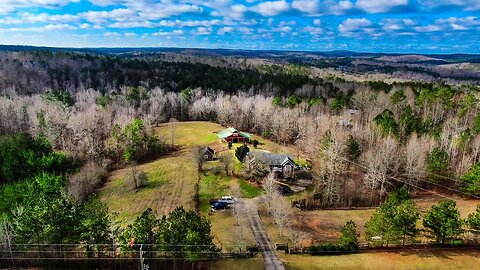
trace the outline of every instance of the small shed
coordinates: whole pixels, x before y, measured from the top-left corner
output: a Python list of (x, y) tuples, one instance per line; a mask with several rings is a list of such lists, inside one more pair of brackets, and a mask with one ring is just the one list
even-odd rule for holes
[(222, 141), (236, 143), (246, 142), (250, 142), (251, 138), (251, 135), (245, 132), (242, 132), (234, 128), (230, 127), (220, 132), (219, 131), (218, 136)]
[(207, 161), (211, 161), (214, 160), (215, 151), (211, 148), (209, 147), (205, 147), (203, 151), (203, 159)]

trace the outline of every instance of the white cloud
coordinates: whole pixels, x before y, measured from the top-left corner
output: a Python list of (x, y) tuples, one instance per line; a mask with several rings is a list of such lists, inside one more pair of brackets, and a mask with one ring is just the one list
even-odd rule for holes
[(25, 23), (26, 22), (30, 23), (47, 22), (55, 22), (62, 23), (75, 21), (79, 20), (79, 16), (77, 15), (65, 14), (55, 15), (51, 15), (46, 13), (34, 14), (26, 12), (20, 14), (21, 22)]
[(321, 24), (321, 20), (319, 19), (314, 19), (313, 22), (314, 25), (320, 25)]
[(408, 5), (409, 1), (410, 0), (357, 0), (357, 1), (354, 6), (365, 11), (369, 13), (381, 13), (386, 12), (390, 10), (395, 7), (404, 6)]
[(239, 13), (243, 13), (247, 11), (248, 11), (248, 9), (245, 5), (239, 4), (235, 5), (232, 6), (232, 11)]
[(1, 27), (0, 32), (42, 32), (57, 30), (72, 30), (77, 29), (77, 27), (67, 24), (48, 24), (48, 25), (36, 27), (24, 27), (6, 28), (2, 28)]
[(108, 20), (122, 21), (128, 18), (133, 16), (137, 13), (129, 9), (118, 8), (110, 11), (90, 11), (82, 13), (78, 15), (89, 22), (96, 23), (102, 23), (107, 21)]
[(480, 1), (476, 0), (418, 0), (419, 4), (430, 9), (449, 6), (454, 6), (466, 11), (479, 11), (480, 9)]
[(435, 23), (442, 25), (446, 27), (448, 26), (452, 29), (456, 31), (461, 31), (468, 30), (473, 27), (478, 26), (480, 25), (480, 20), (477, 19), (479, 18), (472, 16), (468, 16), (470, 17), (465, 17), (461, 18), (455, 17), (444, 18), (435, 20)]
[(119, 36), (121, 35), (117, 32), (105, 32), (104, 31), (103, 36), (108, 37), (114, 37)]
[(155, 23), (154, 25), (153, 23), (148, 21), (144, 22), (139, 22), (134, 21), (130, 22), (116, 22), (112, 24), (108, 25), (108, 27), (113, 28), (151, 28), (155, 27)]
[(458, 31), (464, 30), (468, 30), (469, 28), (465, 26), (459, 24), (453, 23), (449, 25), (451, 26), (453, 30), (460, 30)]
[(319, 8), (319, 1), (317, 0), (295, 0), (292, 2), (292, 6), (293, 8), (305, 13), (317, 13)]
[(338, 30), (343, 34), (347, 34), (349, 33), (367, 29), (373, 25), (373, 23), (369, 20), (365, 18), (360, 18), (362, 19), (347, 19), (341, 23), (338, 27)]
[(349, 0), (346, 0), (338, 2), (338, 4), (333, 4), (329, 6), (326, 9), (325, 13), (329, 14), (340, 15), (344, 14), (346, 11), (351, 10), (355, 8), (354, 4), (350, 1)]
[(323, 33), (323, 29), (318, 27), (306, 26), (304, 29), (304, 31), (312, 35), (319, 35)]
[(251, 28), (245, 27), (241, 27), (240, 26), (239, 31), (246, 35), (248, 35), (252, 33), (253, 32)]
[(35, 8), (33, 7), (49, 8), (47, 9), (64, 6), (70, 3), (75, 3), (81, 0), (2, 0), (0, 6), (0, 14), (7, 14), (21, 8)]
[(79, 28), (84, 29), (89, 29), (93, 27), (91, 25), (87, 23), (82, 23), (84, 24), (80, 24), (79, 27)]
[(286, 11), (290, 10), (290, 6), (285, 0), (282, 0), (278, 1), (269, 1), (263, 2), (257, 5), (252, 7), (251, 10), (265, 17), (274, 16)]
[(117, 0), (89, 0), (93, 5), (105, 7), (105, 6), (116, 5), (121, 3), (125, 1)]
[(228, 33), (233, 32), (233, 28), (228, 26), (227, 27), (223, 27), (219, 29), (217, 33), (220, 35), (225, 35), (223, 34)]
[(179, 29), (175, 30), (169, 32), (159, 31), (152, 34), (154, 36), (168, 36), (183, 35), (184, 33), (184, 31)]
[(212, 33), (212, 29), (208, 27), (198, 27), (196, 30), (192, 31), (192, 34), (197, 35), (210, 35)]
[(418, 26), (414, 28), (417, 32), (437, 32), (443, 30), (439, 25), (435, 25), (431, 24), (430, 25), (422, 26)]
[(203, 8), (199, 6), (195, 5), (181, 4), (183, 5), (161, 4), (157, 4), (152, 6), (147, 9), (141, 10), (140, 14), (139, 12), (140, 17), (149, 20), (156, 20), (166, 18), (177, 15), (188, 13), (203, 13)]
[(293, 20), (289, 21), (280, 21), (279, 26), (288, 26), (288, 25), (292, 26), (297, 24), (297, 22)]
[(411, 19), (402, 19), (392, 18), (389, 18), (381, 20), (380, 24), (382, 27), (382, 29), (388, 32), (404, 30), (410, 31), (409, 29), (413, 28), (411, 27), (418, 24), (417, 23), (417, 22)]

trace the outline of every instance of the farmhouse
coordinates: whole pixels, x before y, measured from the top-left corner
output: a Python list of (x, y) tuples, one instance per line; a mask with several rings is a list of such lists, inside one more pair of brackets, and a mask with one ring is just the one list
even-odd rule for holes
[(239, 131), (234, 128), (230, 127), (218, 133), (218, 137), (223, 141), (235, 143), (244, 142), (249, 142), (251, 138), (251, 135), (247, 133)]
[(206, 161), (212, 161), (214, 159), (215, 151), (211, 148), (207, 146), (203, 150), (203, 159)]
[(294, 172), (297, 167), (292, 157), (293, 156), (282, 154), (274, 154), (269, 152), (263, 151), (253, 150), (248, 153), (248, 156), (253, 159), (257, 159), (267, 166), (269, 171), (275, 173), (279, 177), (286, 178), (290, 178), (294, 176)]

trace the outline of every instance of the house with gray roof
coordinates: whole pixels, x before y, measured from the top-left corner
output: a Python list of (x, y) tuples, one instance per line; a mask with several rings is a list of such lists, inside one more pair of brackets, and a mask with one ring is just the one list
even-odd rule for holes
[(268, 171), (275, 173), (276, 176), (284, 178), (290, 178), (294, 176), (295, 169), (297, 169), (297, 166), (292, 156), (284, 154), (277, 154), (271, 153), (267, 151), (256, 150), (252, 150), (247, 154), (251, 159), (258, 160), (267, 167)]

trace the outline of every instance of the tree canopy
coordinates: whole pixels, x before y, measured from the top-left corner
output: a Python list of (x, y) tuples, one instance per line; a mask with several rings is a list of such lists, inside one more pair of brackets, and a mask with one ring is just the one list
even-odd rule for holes
[(456, 202), (452, 200), (447, 199), (442, 201), (437, 205), (433, 205), (430, 209), (425, 215), (423, 222), (423, 225), (432, 238), (434, 238), (439, 243), (445, 243), (447, 239), (453, 238), (459, 236), (463, 232), (462, 225), (462, 221), (460, 217), (460, 214), (456, 206)]

